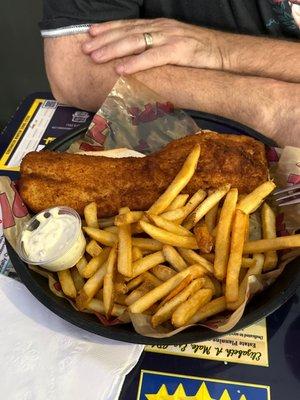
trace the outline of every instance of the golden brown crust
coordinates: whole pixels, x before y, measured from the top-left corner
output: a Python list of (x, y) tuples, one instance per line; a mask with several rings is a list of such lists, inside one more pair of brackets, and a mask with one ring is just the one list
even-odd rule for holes
[(23, 160), (21, 166), (20, 194), (24, 202), (32, 211), (37, 212), (56, 205), (67, 205), (75, 209), (81, 214), (85, 205), (92, 201), (97, 201), (99, 217), (110, 216), (117, 213), (120, 207), (127, 206), (133, 210), (146, 210), (168, 186), (181, 167), (186, 157), (196, 142), (201, 144), (201, 156), (194, 176), (186, 188), (185, 192), (192, 194), (200, 188), (207, 189), (217, 188), (224, 183), (230, 183), (233, 187), (237, 187), (240, 193), (248, 193), (268, 178), (268, 173), (264, 145), (250, 137), (222, 134), (206, 131), (197, 135), (192, 135), (172, 142), (160, 151), (144, 158), (125, 158), (121, 159), (49, 152), (33, 152), (26, 155)]

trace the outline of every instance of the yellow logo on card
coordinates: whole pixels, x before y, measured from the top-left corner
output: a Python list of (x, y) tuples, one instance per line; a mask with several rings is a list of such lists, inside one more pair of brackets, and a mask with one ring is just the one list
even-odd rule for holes
[[(214, 400), (211, 396), (209, 392), (205, 383), (203, 382), (197, 392), (194, 396), (188, 396), (186, 393), (182, 384), (179, 384), (176, 390), (172, 396), (168, 392), (166, 385), (162, 385), (159, 390), (156, 394), (145, 394), (147, 400)], [(216, 400), (232, 400), (226, 388), (222, 394), (220, 398)], [(246, 396), (242, 394), (239, 400), (247, 400)]]

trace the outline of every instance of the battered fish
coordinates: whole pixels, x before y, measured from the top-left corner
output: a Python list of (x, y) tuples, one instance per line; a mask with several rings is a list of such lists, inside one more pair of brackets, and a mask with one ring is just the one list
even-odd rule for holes
[(21, 166), (20, 194), (26, 205), (34, 212), (58, 205), (65, 205), (73, 208), (82, 215), (84, 207), (91, 201), (95, 201), (98, 206), (98, 217), (105, 217), (117, 214), (120, 207), (127, 206), (133, 210), (147, 210), (171, 182), (180, 169), (188, 154), (196, 143), (201, 144), (201, 153), (196, 172), (183, 192), (193, 194), (199, 189), (214, 189), (225, 183), (229, 183), (238, 189), (240, 193), (248, 193), (269, 178), (264, 145), (249, 137), (203, 131), (198, 134), (185, 137), (171, 142), (160, 151), (142, 158), (111, 158), (51, 152), (31, 152), (24, 157)]

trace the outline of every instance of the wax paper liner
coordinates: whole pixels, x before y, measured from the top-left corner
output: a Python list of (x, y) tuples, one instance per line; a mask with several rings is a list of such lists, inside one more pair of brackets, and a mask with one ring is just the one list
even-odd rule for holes
[[(172, 105), (161, 98), (145, 86), (131, 78), (120, 78), (93, 120), (87, 133), (81, 141), (77, 141), (69, 148), (68, 152), (94, 151), (93, 155), (97, 155), (97, 150), (125, 147), (147, 154), (157, 150), (172, 140), (200, 130), (188, 115), (182, 111), (174, 109)], [(202, 324), (208, 328), (222, 333), (232, 329), (242, 317), (247, 300), (257, 292), (262, 290), (273, 282), (280, 274), (288, 262), (300, 255), (300, 250), (285, 253), (281, 259), (276, 270), (257, 276), (249, 277), (246, 295), (246, 301), (233, 313), (213, 318)], [(0, 177), (0, 201), (2, 208), (4, 233), (14, 249), (16, 249), (16, 238), (29, 218), (28, 213), (17, 192), (14, 184), (6, 177)], [(268, 149), (267, 153), (270, 166), (270, 174), (279, 187), (300, 183), (300, 148), (287, 147), (283, 149)], [(300, 205), (296, 205), (277, 210), (277, 228), (279, 236), (293, 233), (300, 228)], [(153, 337), (170, 337), (187, 327), (175, 330), (168, 325), (153, 329), (150, 323), (150, 317), (145, 315), (129, 315), (136, 330), (143, 335)], [(59, 283), (55, 280), (54, 275), (37, 267), (30, 267), (48, 277), (50, 290), (57, 295), (64, 297), (60, 289)], [(251, 239), (256, 239), (260, 237), (260, 219), (256, 212), (251, 218)], [(102, 323), (110, 323), (127, 322), (128, 312), (114, 321), (105, 321), (102, 316), (98, 315)], [(74, 306), (74, 303), (67, 299)]]

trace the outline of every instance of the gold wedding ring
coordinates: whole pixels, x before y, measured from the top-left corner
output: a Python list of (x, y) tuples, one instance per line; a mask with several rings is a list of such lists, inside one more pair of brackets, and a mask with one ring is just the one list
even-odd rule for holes
[(145, 42), (145, 50), (147, 50), (153, 47), (153, 38), (151, 34), (146, 32), (147, 33), (143, 33), (144, 38)]

